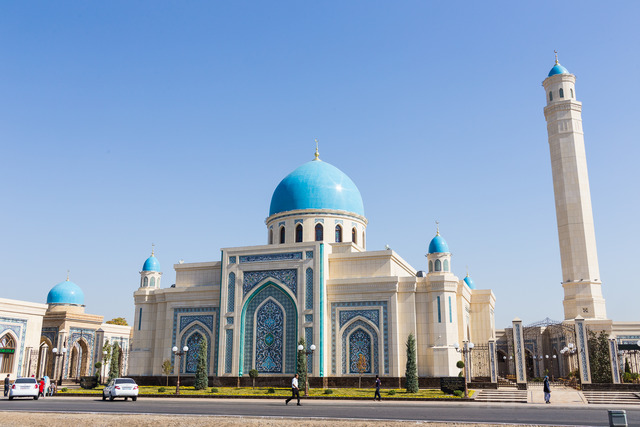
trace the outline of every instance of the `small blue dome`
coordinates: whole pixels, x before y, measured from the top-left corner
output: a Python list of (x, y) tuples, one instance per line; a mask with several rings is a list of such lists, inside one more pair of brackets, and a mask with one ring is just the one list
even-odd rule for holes
[(84, 294), (80, 287), (67, 279), (66, 281), (56, 284), (49, 292), (47, 298), (47, 304), (60, 304), (84, 306)]
[(351, 212), (364, 217), (364, 209), (361, 195), (355, 183), (345, 174), (337, 168), (325, 162), (318, 160), (313, 160), (302, 165), (289, 174), (279, 183), (272, 196), (269, 216), (286, 211), (309, 209), (328, 209)]
[(158, 259), (152, 254), (145, 262), (143, 266), (142, 271), (151, 271), (160, 272), (160, 265)]
[(550, 71), (548, 75), (548, 77), (559, 74), (570, 74), (568, 70), (564, 67), (558, 63), (556, 63)]
[(428, 252), (429, 254), (434, 253), (449, 253), (449, 249), (447, 244), (443, 237), (438, 234), (430, 241)]
[(476, 289), (475, 285), (472, 279), (468, 276), (467, 275), (464, 279), (464, 281), (471, 290)]

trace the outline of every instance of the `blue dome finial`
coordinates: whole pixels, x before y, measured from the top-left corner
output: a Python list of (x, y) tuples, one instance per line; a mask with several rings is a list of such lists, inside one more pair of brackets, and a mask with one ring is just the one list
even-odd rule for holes
[(315, 138), (316, 148), (314, 156), (315, 157), (314, 160), (320, 160), (319, 157), (318, 144), (318, 140), (319, 139)]
[(151, 255), (145, 262), (143, 266), (142, 271), (151, 271), (160, 272), (160, 265), (158, 260), (155, 256), (154, 253), (154, 249), (155, 245), (153, 243), (152, 246), (152, 251)]
[(428, 254), (436, 253), (449, 253), (448, 245), (444, 238), (439, 234), (439, 221), (436, 221), (437, 229), (436, 235), (431, 241), (429, 245)]
[(557, 50), (554, 50), (555, 56), (555, 64), (550, 71), (548, 75), (548, 77), (559, 74), (570, 74), (570, 72), (558, 62), (558, 57)]

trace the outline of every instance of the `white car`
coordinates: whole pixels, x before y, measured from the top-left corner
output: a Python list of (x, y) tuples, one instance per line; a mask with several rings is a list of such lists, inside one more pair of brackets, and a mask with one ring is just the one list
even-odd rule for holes
[(15, 397), (33, 397), (34, 400), (38, 400), (39, 394), (39, 384), (36, 378), (17, 378), (13, 383), (10, 388), (9, 393), (9, 400), (11, 400)]
[(133, 401), (137, 401), (138, 391), (138, 387), (134, 380), (129, 378), (116, 378), (111, 381), (103, 390), (103, 394), (102, 399), (104, 402), (108, 397), (111, 402), (117, 397), (123, 397), (126, 401), (130, 396)]

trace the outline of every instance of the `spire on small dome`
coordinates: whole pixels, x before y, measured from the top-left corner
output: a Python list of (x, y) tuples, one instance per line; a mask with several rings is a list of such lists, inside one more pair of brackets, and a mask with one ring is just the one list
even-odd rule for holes
[(319, 157), (318, 144), (318, 140), (319, 139), (315, 138), (316, 148), (314, 156), (315, 156), (314, 160), (320, 160)]
[(555, 64), (557, 65), (559, 64), (558, 59), (558, 54), (557, 50), (554, 50), (555, 56)]
[(152, 243), (152, 251), (151, 256), (154, 256), (154, 249), (155, 245), (156, 244)]
[(69, 276), (70, 270), (67, 270), (67, 276), (66, 281), (69, 281)]
[(436, 236), (437, 236), (441, 235), (439, 233), (439, 222), (437, 219), (435, 222), (437, 230), (436, 231)]

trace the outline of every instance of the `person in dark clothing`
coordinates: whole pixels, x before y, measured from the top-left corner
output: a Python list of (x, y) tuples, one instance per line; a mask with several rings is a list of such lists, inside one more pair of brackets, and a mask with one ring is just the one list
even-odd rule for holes
[(543, 387), (545, 403), (549, 404), (550, 402), (550, 393), (551, 393), (549, 380), (548, 376), (545, 376), (543, 382)]
[(10, 374), (7, 374), (7, 375), (4, 380), (4, 396), (6, 397), (8, 395), (11, 381), (10, 380)]
[(295, 374), (294, 378), (292, 380), (292, 395), (290, 398), (286, 399), (285, 404), (288, 405), (289, 401), (290, 401), (295, 397), (297, 397), (297, 406), (301, 406), (300, 401), (299, 389), (298, 384), (298, 374)]
[(380, 380), (378, 375), (376, 375), (375, 386), (374, 402), (376, 400), (376, 396), (378, 401), (381, 401), (380, 389), (381, 385), (381, 380)]

